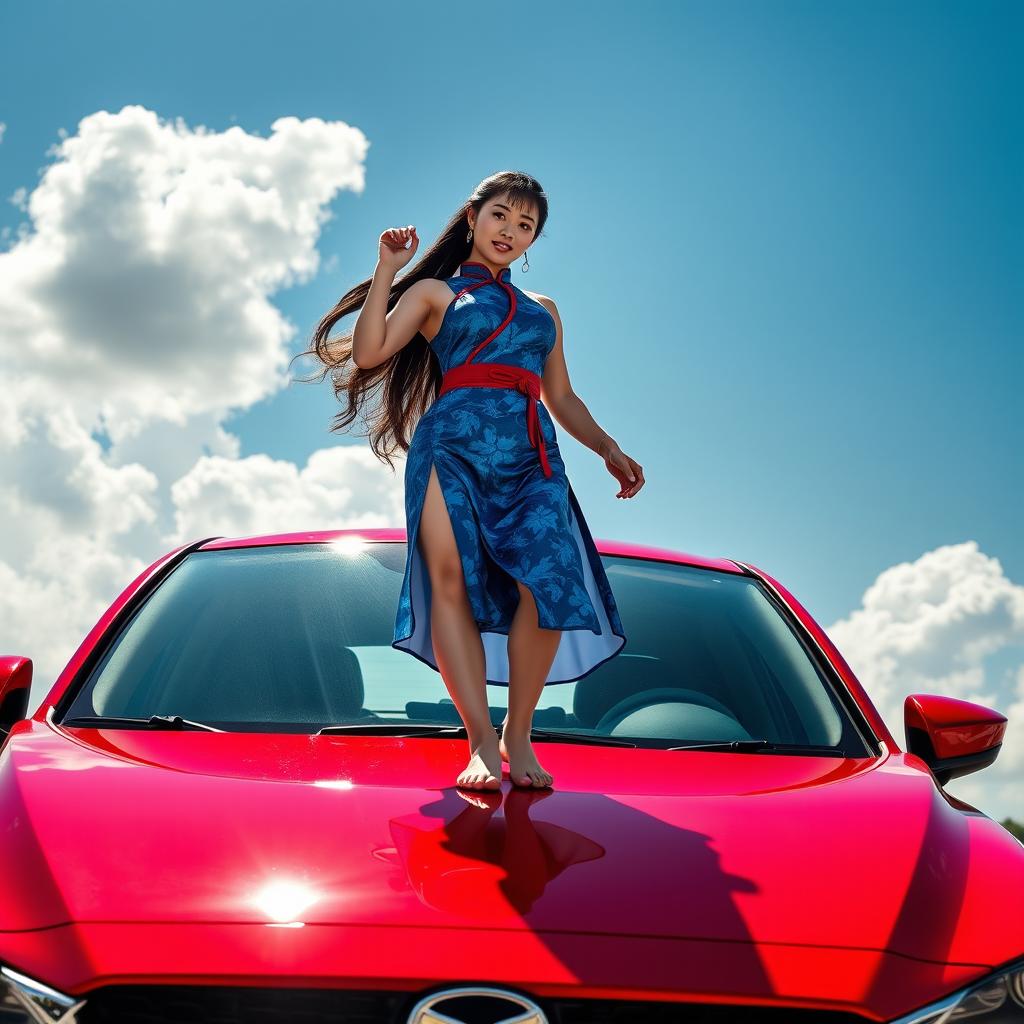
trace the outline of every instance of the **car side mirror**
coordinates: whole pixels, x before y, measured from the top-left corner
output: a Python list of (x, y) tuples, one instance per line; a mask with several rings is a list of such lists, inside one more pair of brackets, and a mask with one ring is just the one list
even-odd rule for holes
[(13, 725), (26, 717), (32, 680), (33, 666), (31, 659), (20, 656), (0, 656), (0, 747), (5, 741)]
[(991, 709), (965, 700), (931, 694), (911, 694), (906, 697), (904, 704), (904, 720), (907, 750), (926, 762), (941, 786), (953, 778), (976, 772), (993, 763), (1000, 749), (1008, 718)]

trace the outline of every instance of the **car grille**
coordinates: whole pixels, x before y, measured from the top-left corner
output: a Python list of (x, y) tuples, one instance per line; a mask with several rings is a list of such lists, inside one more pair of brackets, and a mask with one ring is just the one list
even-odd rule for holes
[[(404, 1024), (412, 1007), (426, 992), (407, 991), (196, 986), (122, 986), (101, 987), (85, 995), (86, 1005), (76, 1018), (83, 1024), (237, 1024)], [(545, 999), (533, 996), (534, 1001), (545, 1011), (551, 1024), (701, 1024), (723, 1024), (736, 1021), (751, 1024), (865, 1024), (866, 1017), (850, 1013), (786, 1008), (764, 1008), (672, 1002), (595, 999)], [(492, 1024), (493, 1016), (480, 1015), (479, 1024)]]

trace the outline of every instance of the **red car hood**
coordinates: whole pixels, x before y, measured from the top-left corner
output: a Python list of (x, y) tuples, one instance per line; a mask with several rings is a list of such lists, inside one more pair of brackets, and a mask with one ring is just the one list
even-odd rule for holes
[(0, 850), (1, 877), (18, 880), (0, 904), (0, 932), (99, 922), (336, 925), (567, 933), (880, 950), (937, 963), (997, 964), (1018, 953), (1004, 945), (1024, 910), (1020, 845), (991, 818), (950, 805), (919, 758), (902, 754), (879, 760), (643, 750), (537, 743), (538, 754), (556, 779), (550, 791), (519, 790), (506, 779), (497, 795), (457, 790), (453, 781), (466, 762), (464, 740), (77, 729), (64, 733), (43, 722), (19, 722), (0, 754), (0, 786), (5, 834)]

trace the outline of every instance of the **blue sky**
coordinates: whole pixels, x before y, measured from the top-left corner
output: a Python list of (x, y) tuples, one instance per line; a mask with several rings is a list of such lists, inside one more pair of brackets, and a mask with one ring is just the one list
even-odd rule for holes
[[(363, 188), (339, 187), (315, 243), (320, 270), (269, 296), (293, 331), (286, 355), (299, 351), (322, 313), (375, 266), (377, 236), (388, 226), (414, 223), (426, 245), (481, 177), (500, 169), (523, 169), (541, 180), (551, 203), (546, 235), (530, 249), (530, 273), (513, 268), (513, 282), (556, 299), (565, 329), (565, 352), (573, 384), (595, 417), (644, 468), (648, 486), (632, 501), (615, 500), (616, 484), (597, 457), (563, 434), (567, 470), (594, 535), (752, 561), (784, 581), (826, 628), (853, 615), (882, 573), (941, 549), (975, 544), (1014, 603), (1024, 582), (1021, 504), (1024, 170), (1021, 126), (1023, 7), (1018, 3), (810, 2), (651, 3), (642, 2), (451, 6), (302, 3), (9, 4), (0, 9), (0, 186), (8, 198), (33, 191), (61, 129), (74, 136), (81, 118), (133, 104), (188, 127), (268, 136), (277, 117), (343, 122), (366, 134)], [(238, 458), (264, 455), (301, 466), (317, 450), (366, 440), (327, 432), (338, 406), (329, 387), (295, 383), (226, 411), (221, 426), (239, 439)], [(975, 664), (1001, 708), (1024, 655), (1018, 627), (1004, 630)], [(29, 217), (15, 200), (0, 211), (4, 250), (13, 248)]]

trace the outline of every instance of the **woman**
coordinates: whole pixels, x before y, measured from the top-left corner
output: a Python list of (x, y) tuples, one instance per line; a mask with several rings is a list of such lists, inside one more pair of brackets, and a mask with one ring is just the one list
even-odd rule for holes
[[(389, 463), (396, 446), (408, 452), (405, 479), (408, 552), (392, 644), (439, 671), (467, 729), (471, 758), (456, 784), (473, 789), (500, 789), (502, 759), (507, 760), (514, 785), (548, 787), (554, 779), (540, 764), (529, 740), (533, 714), (544, 684), (577, 680), (619, 652), (627, 641), (603, 566), (566, 474), (549, 410), (569, 434), (597, 453), (620, 485), (617, 497), (632, 498), (644, 484), (643, 471), (595, 421), (571, 388), (564, 358), (559, 314), (552, 299), (513, 286), (509, 265), (532, 245), (547, 220), (547, 199), (537, 180), (525, 174), (504, 171), (483, 180), (411, 271), (395, 284), (395, 276), (414, 256), (420, 243), (413, 226), (389, 229), (381, 234), (374, 276), (348, 292), (316, 328), (313, 349), (329, 368), (351, 361), (354, 368), (336, 393), (347, 390), (349, 405), (336, 426), (351, 424), (366, 393), (379, 386), (384, 390), (382, 408), (369, 430), (373, 452)], [(499, 739), (490, 717), (485, 683), (509, 686), (508, 710)], [(361, 309), (351, 336), (327, 339), (333, 323), (355, 309)], [(409, 423), (419, 415), (413, 437), (406, 443)]]

